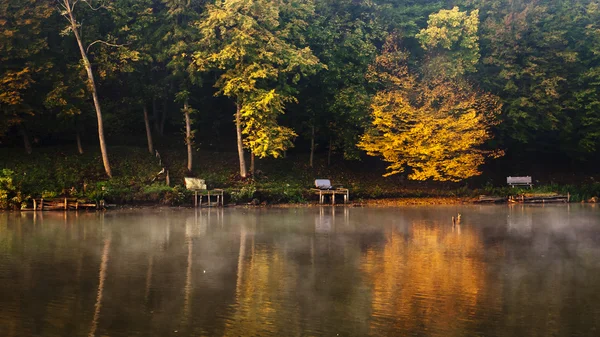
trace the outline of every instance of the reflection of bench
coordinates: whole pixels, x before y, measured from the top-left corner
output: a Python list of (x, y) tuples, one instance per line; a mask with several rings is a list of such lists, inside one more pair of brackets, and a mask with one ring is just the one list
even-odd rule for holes
[(344, 205), (349, 201), (349, 189), (341, 187), (332, 187), (330, 180), (326, 179), (315, 179), (315, 187), (310, 190), (319, 195), (319, 203), (322, 204), (324, 203), (325, 196), (329, 195), (331, 200), (332, 205), (335, 205), (335, 195), (343, 195), (344, 199)]
[(212, 196), (216, 197), (216, 206), (223, 205), (223, 196), (224, 192), (223, 189), (216, 189), (208, 190), (204, 179), (193, 178), (186, 177), (184, 180), (186, 188), (194, 192), (194, 207), (202, 206), (202, 202), (203, 196), (207, 196), (208, 206), (211, 206), (211, 198)]
[(510, 176), (508, 177), (507, 178), (507, 184), (512, 187), (518, 186), (519, 185), (524, 186), (528, 186), (532, 189), (532, 180), (531, 176), (516, 177), (512, 177)]

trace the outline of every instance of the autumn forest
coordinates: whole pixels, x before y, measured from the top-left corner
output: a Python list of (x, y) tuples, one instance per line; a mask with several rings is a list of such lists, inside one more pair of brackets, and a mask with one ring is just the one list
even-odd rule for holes
[[(511, 0), (418, 0), (0, 0), (0, 147), (13, 150), (10, 156), (36, 156), (37, 148), (57, 146), (70, 147), (79, 154), (98, 149), (97, 162), (102, 165), (102, 179), (113, 177), (111, 146), (136, 145), (154, 156), (157, 147), (185, 152), (185, 170), (193, 173), (199, 163), (193, 160), (199, 152), (236, 152), (235, 170), (241, 179), (254, 175), (254, 160), (283, 157), (295, 152), (305, 154), (310, 168), (318, 155), (349, 161), (380, 157), (386, 168), (378, 175), (405, 176), (410, 180), (455, 182), (482, 174), (484, 164), (500, 160), (510, 163), (530, 161), (570, 163), (571, 167), (596, 164), (600, 145), (600, 3), (596, 0)], [(17, 170), (0, 162), (0, 169)]]

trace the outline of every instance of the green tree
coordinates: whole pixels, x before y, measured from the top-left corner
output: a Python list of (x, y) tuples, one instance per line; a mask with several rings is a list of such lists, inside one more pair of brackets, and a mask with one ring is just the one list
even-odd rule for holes
[(33, 116), (42, 106), (42, 101), (38, 99), (40, 95), (39, 88), (36, 84), (44, 80), (45, 76), (52, 67), (52, 63), (45, 53), (48, 48), (47, 35), (45, 23), (55, 10), (50, 2), (41, 0), (1, 0), (0, 5), (0, 136), (4, 135), (12, 126), (19, 126), (27, 153), (31, 153), (31, 146), (24, 125), (25, 119), (29, 116)]
[(468, 72), (474, 72), (479, 61), (480, 53), (478, 40), (479, 14), (479, 10), (474, 10), (470, 13), (460, 11), (458, 7), (455, 7), (451, 10), (441, 10), (437, 13), (430, 15), (427, 24), (427, 28), (421, 30), (416, 36), (419, 40), (423, 49), (428, 51), (428, 55), (427, 66), (425, 70), (435, 76), (445, 75), (443, 76), (454, 77), (461, 76)]
[(320, 67), (319, 62), (308, 47), (300, 47), (304, 42), (301, 33), (306, 27), (306, 18), (314, 12), (312, 2), (292, 0), (219, 0), (213, 5), (208, 5), (205, 16), (196, 24), (202, 36), (198, 42), (194, 57), (194, 69), (201, 71), (217, 70), (221, 72), (215, 86), (219, 89), (219, 94), (232, 98), (236, 107), (235, 119), (240, 170), (240, 176), (247, 177), (244, 155), (244, 145), (254, 154), (260, 157), (271, 156), (276, 157), (291, 144), (290, 138), (296, 135), (293, 131), (278, 124), (277, 117), (284, 112), (285, 103), (295, 102), (294, 87), (301, 75), (310, 74)]
[(307, 31), (307, 35), (310, 45), (321, 62), (326, 65), (327, 70), (319, 72), (303, 81), (301, 96), (304, 104), (295, 110), (295, 119), (301, 119), (304, 132), (311, 142), (310, 159), (309, 163), (312, 167), (313, 153), (318, 143), (328, 143), (329, 157), (335, 148), (347, 158), (357, 158), (359, 151), (355, 146), (364, 128), (369, 109), (369, 100), (374, 91), (364, 76), (377, 53), (377, 46), (384, 37), (383, 25), (378, 19), (379, 7), (371, 1), (328, 0), (317, 2), (316, 14)]
[(504, 104), (503, 121), (499, 128), (499, 137), (507, 148), (518, 154), (535, 153), (539, 156), (543, 154), (553, 159), (558, 155), (579, 159), (592, 158), (598, 141), (597, 106), (598, 83), (594, 78), (594, 69), (597, 56), (594, 51), (597, 22), (598, 22), (597, 1), (581, 0), (565, 2), (536, 0), (525, 2), (515, 2), (508, 6), (502, 6), (495, 2), (482, 1), (478, 4), (485, 15), (482, 21), (482, 53), (483, 65), (480, 76), (482, 83), (501, 97)]
[(185, 126), (185, 142), (188, 156), (187, 165), (188, 172), (191, 172), (193, 167), (193, 155), (194, 133), (192, 127), (192, 115), (197, 111), (190, 106), (190, 98), (192, 86), (201, 84), (201, 76), (190, 69), (192, 65), (191, 55), (194, 51), (193, 46), (198, 34), (192, 23), (199, 19), (200, 14), (203, 10), (203, 1), (195, 0), (162, 0), (165, 7), (165, 33), (162, 39), (164, 46), (164, 52), (158, 55), (159, 60), (163, 60), (167, 63), (167, 67), (170, 71), (169, 81), (177, 83), (177, 87), (175, 95), (175, 100), (183, 105), (182, 112), (184, 116)]

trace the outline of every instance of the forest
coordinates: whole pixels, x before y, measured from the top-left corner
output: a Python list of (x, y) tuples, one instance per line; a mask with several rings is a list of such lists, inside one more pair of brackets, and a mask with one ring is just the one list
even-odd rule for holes
[[(301, 159), (307, 181), (315, 176), (316, 165), (329, 166), (333, 159), (339, 167), (373, 165), (375, 172), (395, 180), (457, 182), (484, 175), (532, 174), (534, 167), (582, 175), (594, 175), (600, 144), (600, 3), (596, 0), (418, 0), (0, 0), (0, 190), (20, 190), (19, 201), (29, 194), (65, 194), (89, 184), (118, 186), (148, 185), (152, 174), (166, 165), (174, 177), (212, 173), (217, 184), (257, 177), (258, 162), (286, 161), (295, 155)], [(234, 173), (224, 178), (210, 171), (225, 167)], [(39, 171), (48, 170), (24, 178), (24, 170)], [(230, 154), (234, 160), (219, 160), (219, 154)], [(135, 175), (145, 175), (139, 182), (131, 182)], [(64, 156), (63, 165), (54, 163)]]

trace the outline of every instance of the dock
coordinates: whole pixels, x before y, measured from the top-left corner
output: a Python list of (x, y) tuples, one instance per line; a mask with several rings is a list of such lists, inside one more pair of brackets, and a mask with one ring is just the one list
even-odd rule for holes
[(74, 198), (32, 198), (31, 203), (21, 209), (21, 211), (54, 211), (61, 210), (65, 211), (70, 210), (79, 210), (92, 209), (96, 210), (100, 209), (104, 209), (117, 206), (113, 204), (107, 204), (102, 200), (98, 202), (91, 202), (91, 201)]
[(509, 197), (508, 201), (511, 203), (533, 203), (537, 204), (554, 203), (566, 203), (570, 202), (570, 195), (568, 192), (567, 195), (551, 194), (526, 194), (514, 196)]
[(479, 200), (474, 201), (477, 203), (503, 203), (507, 202), (508, 198), (507, 197), (489, 196), (484, 195), (480, 195), (478, 199)]
[(338, 195), (342, 195), (344, 200), (344, 204), (346, 204), (349, 200), (349, 189), (345, 188), (325, 189), (320, 189), (314, 188), (310, 190), (319, 195), (319, 204), (323, 204), (326, 196), (330, 196), (332, 206), (333, 205), (335, 205), (335, 196)]

